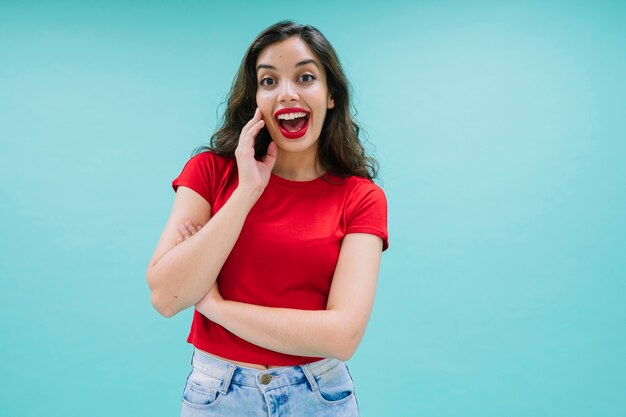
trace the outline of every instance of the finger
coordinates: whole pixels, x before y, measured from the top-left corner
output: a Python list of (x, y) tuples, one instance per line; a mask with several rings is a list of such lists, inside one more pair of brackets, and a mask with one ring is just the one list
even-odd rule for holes
[(261, 130), (262, 130), (265, 125), (265, 121), (261, 119), (260, 121), (259, 121), (254, 125), (253, 126), (248, 133), (248, 137), (249, 136), (252, 143), (253, 144), (254, 144), (256, 137)]
[(193, 235), (197, 232), (195, 225), (190, 221), (186, 221), (185, 224), (185, 226), (192, 236)]
[(179, 232), (183, 238), (184, 239), (191, 237), (191, 234), (184, 224), (180, 225), (178, 227)]
[(255, 130), (258, 131), (254, 134), (256, 137), (256, 133), (262, 129), (265, 125), (265, 121), (262, 119), (261, 119), (255, 123), (251, 129), (251, 131)]
[(264, 125), (264, 121), (261, 120), (251, 127), (249, 131), (245, 134), (241, 134), (237, 148), (234, 155), (238, 158), (244, 158), (253, 157), (255, 152), (254, 147), (257, 135)]
[(249, 133), (261, 119), (262, 121), (263, 119), (261, 110), (257, 107), (255, 110), (253, 117), (250, 119), (242, 129), (241, 133), (241, 137)]
[(256, 137), (261, 130), (265, 125), (265, 121), (261, 119), (252, 126), (244, 136), (242, 146), (251, 148), (254, 147)]
[(247, 133), (254, 124), (258, 122), (258, 120), (263, 117), (262, 116), (260, 109), (257, 107), (254, 112), (253, 116), (246, 124), (242, 129), (242, 134), (243, 134)]
[(176, 242), (177, 245), (181, 243), (183, 240), (183, 238), (178, 238)]

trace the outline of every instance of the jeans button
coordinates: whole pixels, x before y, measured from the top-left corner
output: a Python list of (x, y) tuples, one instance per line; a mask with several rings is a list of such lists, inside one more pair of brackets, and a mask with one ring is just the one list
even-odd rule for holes
[(271, 382), (272, 378), (269, 374), (266, 373), (261, 375), (260, 380), (261, 384), (266, 385), (267, 385)]

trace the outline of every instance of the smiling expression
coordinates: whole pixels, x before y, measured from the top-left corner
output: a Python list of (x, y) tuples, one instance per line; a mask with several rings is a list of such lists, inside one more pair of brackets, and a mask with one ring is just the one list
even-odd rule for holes
[(272, 138), (281, 150), (292, 152), (317, 151), (317, 143), (323, 126), (327, 111), (335, 106), (328, 92), (326, 74), (321, 62), (304, 41), (297, 37), (292, 37), (270, 45), (261, 51), (256, 62), (257, 85), (256, 98), (257, 105), (261, 110), (265, 124)]

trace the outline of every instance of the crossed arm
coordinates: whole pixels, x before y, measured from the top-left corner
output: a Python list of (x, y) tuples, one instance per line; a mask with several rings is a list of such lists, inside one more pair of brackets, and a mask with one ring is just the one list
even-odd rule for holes
[[(152, 291), (152, 302), (158, 311), (169, 317), (193, 305), (202, 314), (250, 343), (275, 351), (299, 356), (332, 357), (346, 361), (352, 356), (363, 336), (373, 305), (383, 240), (375, 235), (358, 233), (346, 235), (343, 240), (338, 261), (333, 278), (326, 309), (314, 311), (266, 307), (226, 300), (221, 297), (215, 279), (239, 234), (245, 217), (238, 214), (251, 204), (246, 200), (233, 195), (214, 217), (210, 218), (210, 206), (200, 195), (185, 187), (179, 187), (173, 210), (147, 271), (148, 282)], [(212, 252), (211, 257), (201, 255)]]
[(294, 355), (320, 357), (333, 357), (346, 361), (352, 356), (363, 337), (373, 304), (382, 247), (382, 240), (374, 235), (364, 234), (349, 234), (344, 238), (330, 291), (326, 310), (315, 311), (267, 307), (226, 300), (221, 297), (216, 283), (209, 292), (196, 306), (197, 310), (211, 320), (221, 325), (238, 336), (254, 344), (271, 350)]

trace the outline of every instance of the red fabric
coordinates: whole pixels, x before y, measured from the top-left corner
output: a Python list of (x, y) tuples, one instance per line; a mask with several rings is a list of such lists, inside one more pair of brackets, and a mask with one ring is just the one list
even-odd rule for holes
[[(311, 181), (300, 182), (287, 180), (272, 174), (267, 187), (248, 215), (239, 237), (217, 279), (221, 294), (226, 299), (264, 306), (312, 310), (325, 310), (342, 239), (347, 233), (369, 233), (383, 238), (383, 250), (387, 249), (387, 207), (384, 192), (372, 181), (358, 177), (342, 178), (330, 175)], [(233, 360), (266, 365), (291, 366), (312, 362), (321, 358), (296, 356), (275, 352), (247, 342), (195, 311), (188, 342), (200, 349)], [(206, 199), (211, 206), (213, 216), (223, 206), (238, 184), (236, 159), (223, 157), (210, 152), (195, 155), (189, 160), (178, 177), (171, 182), (175, 191), (179, 185), (191, 188)]]

